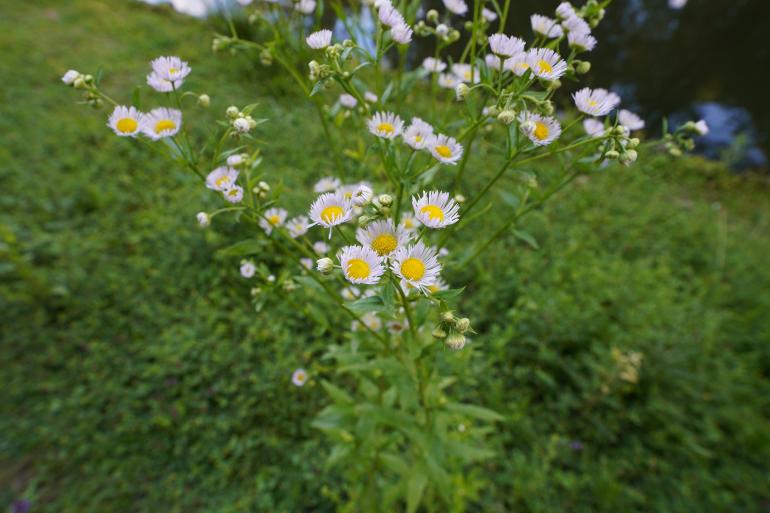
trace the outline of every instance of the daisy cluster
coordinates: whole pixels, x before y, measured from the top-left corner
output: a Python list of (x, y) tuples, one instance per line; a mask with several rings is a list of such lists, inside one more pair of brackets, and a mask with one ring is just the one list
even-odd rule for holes
[(391, 112), (377, 112), (367, 121), (367, 126), (370, 133), (382, 139), (393, 141), (399, 138), (413, 150), (423, 150), (428, 152), (439, 162), (450, 165), (456, 165), (463, 155), (463, 147), (455, 138), (442, 134), (434, 133), (433, 126), (417, 117), (413, 118), (407, 127), (399, 116)]

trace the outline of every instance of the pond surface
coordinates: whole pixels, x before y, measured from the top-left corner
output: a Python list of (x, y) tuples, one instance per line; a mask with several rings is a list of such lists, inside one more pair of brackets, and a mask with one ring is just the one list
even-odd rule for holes
[[(651, 133), (659, 132), (661, 120), (666, 116), (674, 123), (695, 117), (706, 119), (713, 132), (698, 142), (702, 152), (712, 158), (726, 158), (737, 169), (767, 167), (767, 156), (770, 152), (770, 103), (767, 92), (770, 87), (770, 45), (766, 38), (770, 35), (770, 0), (690, 0), (680, 9), (671, 8), (668, 0), (615, 0), (607, 11), (607, 17), (595, 31), (599, 46), (587, 59), (593, 63), (588, 85), (608, 87), (622, 96), (625, 107), (636, 111), (645, 118)], [(552, 14), (560, 0), (512, 0), (507, 32), (511, 34), (530, 34), (529, 15), (534, 13)], [(177, 10), (196, 16), (204, 16), (206, 11), (233, 2), (229, 0), (144, 0), (150, 3), (172, 3)], [(432, 0), (425, 4), (441, 8), (440, 1)]]

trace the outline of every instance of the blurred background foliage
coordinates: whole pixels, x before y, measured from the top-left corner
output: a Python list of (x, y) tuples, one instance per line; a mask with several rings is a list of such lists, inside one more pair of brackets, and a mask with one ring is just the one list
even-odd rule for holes
[[(321, 175), (332, 172), (313, 110), (273, 68), (210, 53), (207, 24), (133, 2), (97, 0), (0, 1), (0, 77), (0, 163), (0, 384), (0, 507), (25, 499), (34, 511), (152, 512), (335, 511), (339, 478), (323, 466), (329, 450), (309, 421), (327, 401), (315, 379), (302, 389), (290, 385), (292, 369), (304, 365), (316, 378), (329, 372), (319, 357), (330, 343), (344, 343), (345, 321), (340, 317), (318, 327), (313, 312), (263, 284), (268, 302), (259, 313), (250, 305), (249, 284), (238, 275), (236, 259), (217, 251), (233, 241), (237, 228), (227, 220), (206, 231), (195, 226), (194, 213), (214, 207), (217, 200), (189, 176), (111, 134), (104, 125), (106, 114), (87, 112), (58, 81), (66, 68), (88, 71), (105, 66), (104, 86), (125, 102), (147, 71), (147, 61), (160, 54), (178, 54), (193, 64), (190, 89), (212, 94), (212, 108), (185, 119), (201, 135), (227, 105), (260, 101), (259, 115), (266, 118), (264, 157), (272, 185), (304, 191)], [(646, 151), (636, 166), (595, 171), (520, 225), (531, 237), (508, 236), (448, 279), (456, 286), (475, 276), (461, 309), (470, 315), (479, 334), (454, 360), (456, 399), (491, 407), (506, 418), (491, 438), (495, 457), (455, 478), (460, 510), (492, 512), (617, 511), (629, 512), (770, 511), (770, 266), (770, 192), (766, 176), (732, 174), (724, 164), (692, 157), (672, 162)], [(473, 162), (476, 188), (495, 162), (483, 146)], [(304, 207), (300, 195), (285, 198), (293, 213)], [(471, 419), (457, 429), (474, 430)]]

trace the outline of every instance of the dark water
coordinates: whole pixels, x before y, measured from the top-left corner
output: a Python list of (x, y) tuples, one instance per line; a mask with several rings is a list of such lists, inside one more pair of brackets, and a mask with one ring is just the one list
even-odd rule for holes
[[(766, 167), (770, 146), (770, 0), (690, 0), (683, 10), (669, 9), (667, 0), (615, 0), (608, 9), (605, 19), (595, 31), (599, 44), (588, 60), (592, 61), (592, 70), (588, 77), (589, 85), (610, 87), (622, 96), (624, 105), (644, 116), (650, 128), (659, 127), (664, 116), (675, 122), (697, 117), (706, 119), (713, 131), (698, 144), (702, 151), (712, 158), (726, 158), (737, 168)], [(552, 13), (559, 0), (513, 0), (509, 29), (512, 33), (529, 34), (528, 15), (533, 12)]]

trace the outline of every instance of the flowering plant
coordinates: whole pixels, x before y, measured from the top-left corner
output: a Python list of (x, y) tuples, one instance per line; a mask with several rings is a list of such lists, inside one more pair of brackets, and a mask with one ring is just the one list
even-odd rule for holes
[[(224, 202), (221, 209), (196, 214), (200, 225), (207, 228), (221, 214), (232, 214), (248, 235), (225, 252), (238, 259), (243, 279), (259, 279), (284, 291), (288, 299), (302, 288), (312, 301), (349, 317), (350, 334), (330, 345), (326, 356), (339, 377), (334, 381), (320, 362), (294, 370), (290, 380), (298, 387), (317, 379), (332, 400), (312, 423), (332, 440), (329, 463), (342, 469), (347, 485), (344, 492), (331, 492), (348, 510), (376, 511), (405, 505), (409, 512), (441, 502), (457, 506), (467, 500), (456, 486), (468, 464), (493, 456), (482, 444), (491, 424), (505, 419), (486, 407), (452, 401), (449, 389), (458, 379), (446, 372), (448, 360), (465, 347), (474, 333), (471, 320), (456, 311), (464, 289), (450, 287), (444, 277), (478, 259), (492, 243), (509, 232), (529, 242), (530, 236), (515, 228), (521, 219), (581, 175), (615, 162), (629, 167), (643, 147), (635, 135), (645, 124), (635, 113), (619, 109), (620, 97), (605, 89), (580, 88), (570, 96), (575, 109), (556, 116), (556, 102), (564, 80), (577, 81), (590, 70), (589, 62), (578, 58), (597, 46), (591, 30), (600, 22), (609, 0), (590, 0), (580, 8), (563, 1), (552, 17), (532, 15), (532, 42), (504, 33), (510, 2), (475, 2), (470, 10), (463, 0), (444, 0), (445, 14), (432, 10), (422, 14), (418, 2), (377, 1), (358, 12), (338, 2), (329, 3), (341, 25), (334, 31), (322, 27), (323, 16), (314, 0), (295, 3), (265, 2), (250, 7), (249, 20), (268, 36), (254, 41), (240, 37), (231, 18), (228, 33), (214, 36), (214, 50), (258, 51), (262, 64), (279, 63), (317, 108), (336, 176), (319, 176), (306, 209), (291, 216), (272, 187), (255, 134), (266, 120), (253, 117), (258, 105), (228, 107), (209, 141), (196, 141), (185, 131), (183, 111), (189, 99), (206, 108), (210, 97), (184, 90), (192, 67), (177, 56), (154, 59), (145, 83), (166, 101), (146, 113), (113, 100), (100, 88), (99, 78), (68, 70), (62, 81), (80, 90), (91, 105), (114, 104), (107, 123), (117, 136), (134, 139), (193, 173)], [(466, 175), (473, 147), (484, 144), (501, 162), (480, 188)], [(674, 155), (691, 148), (693, 135), (708, 130), (702, 122), (685, 124), (656, 144)], [(461, 231), (491, 217), (501, 218), (494, 230), (477, 230), (478, 240), (462, 248), (452, 246)], [(412, 70), (409, 47), (416, 36), (431, 40), (435, 51)], [(531, 166), (547, 159), (560, 161), (562, 174), (551, 177)], [(266, 252), (283, 255), (280, 266), (258, 261)], [(499, 191), (510, 212), (490, 202), (491, 191)], [(306, 77), (299, 66), (306, 55), (313, 55)], [(378, 19), (371, 39), (365, 29), (369, 17)], [(513, 185), (499, 186), (506, 174), (519, 178)], [(352, 132), (357, 140), (346, 149), (343, 135)], [(261, 308), (260, 289), (254, 288), (255, 303)], [(347, 34), (341, 42), (334, 42), (335, 34)], [(334, 315), (313, 315), (320, 322)]]

